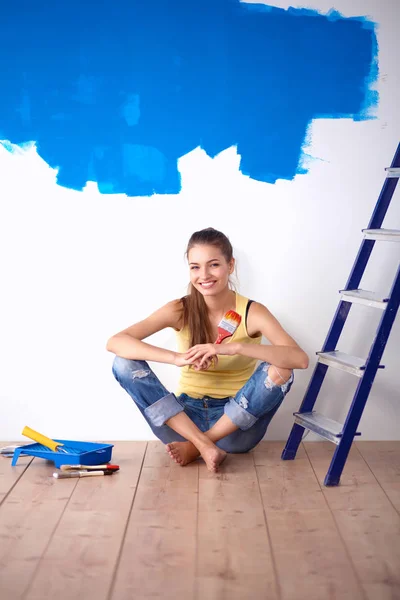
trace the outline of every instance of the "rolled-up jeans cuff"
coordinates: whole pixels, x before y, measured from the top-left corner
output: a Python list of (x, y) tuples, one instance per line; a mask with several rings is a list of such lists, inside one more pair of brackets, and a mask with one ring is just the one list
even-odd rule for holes
[(178, 401), (173, 393), (170, 393), (144, 409), (144, 413), (153, 426), (160, 427), (171, 418), (184, 410), (183, 406)]
[(225, 414), (229, 417), (236, 426), (240, 429), (244, 431), (251, 428), (256, 422), (259, 419), (253, 415), (243, 408), (231, 397), (228, 402), (225, 404), (224, 409)]

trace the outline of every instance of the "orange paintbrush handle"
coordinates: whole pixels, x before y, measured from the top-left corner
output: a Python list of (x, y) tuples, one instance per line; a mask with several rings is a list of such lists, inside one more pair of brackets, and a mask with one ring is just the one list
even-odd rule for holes
[(222, 331), (218, 333), (218, 336), (215, 342), (213, 343), (218, 344), (219, 344), (226, 338), (231, 336), (232, 334), (226, 331)]

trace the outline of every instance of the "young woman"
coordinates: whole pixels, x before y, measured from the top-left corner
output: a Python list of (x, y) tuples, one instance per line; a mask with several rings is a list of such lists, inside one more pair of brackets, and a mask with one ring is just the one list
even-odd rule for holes
[[(267, 308), (260, 303), (248, 300), (231, 289), (229, 277), (234, 270), (235, 261), (230, 241), (224, 234), (210, 227), (194, 233), (189, 241), (186, 253), (190, 269), (189, 294), (181, 299), (171, 301), (145, 319), (112, 336), (107, 343), (107, 350), (116, 354), (113, 366), (113, 375), (132, 398), (155, 434), (166, 445), (166, 449), (173, 460), (183, 466), (201, 456), (210, 471), (216, 471), (228, 453), (244, 453), (255, 447), (264, 436), (270, 422), (293, 384), (293, 369), (307, 369), (309, 357), (288, 334)], [(176, 394), (170, 393), (157, 378), (146, 361), (173, 364), (181, 369), (179, 388)], [(142, 341), (147, 337), (170, 326), (177, 332), (178, 352), (160, 348)], [(218, 324), (228, 310), (234, 310), (243, 318), (232, 337), (226, 339), (220, 344), (215, 344), (218, 334)], [(272, 345), (261, 345), (262, 334)]]

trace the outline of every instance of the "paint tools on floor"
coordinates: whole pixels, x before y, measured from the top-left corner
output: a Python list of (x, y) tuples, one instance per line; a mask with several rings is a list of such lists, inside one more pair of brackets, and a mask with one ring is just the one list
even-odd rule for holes
[(86, 465), (80, 464), (72, 465), (64, 464), (60, 466), (60, 472), (54, 472), (53, 477), (57, 479), (63, 479), (87, 477), (112, 475), (120, 470), (120, 466), (108, 463), (107, 464), (93, 465)]
[(102, 476), (111, 475), (119, 471), (119, 466), (111, 464), (95, 465), (67, 465), (65, 464), (60, 467), (61, 472), (54, 472), (53, 477), (57, 479), (64, 479), (85, 477)]
[(224, 316), (221, 320), (218, 326), (218, 336), (214, 344), (219, 344), (228, 337), (232, 337), (241, 322), (241, 316), (235, 311), (229, 310)]
[[(53, 477), (57, 479), (61, 479), (87, 477), (111, 475), (115, 473), (119, 470), (119, 466), (106, 463), (98, 465), (70, 464), (61, 464), (60, 467), (61, 472), (54, 472)], [(26, 426), (23, 430), (22, 434), (32, 439), (53, 451), (69, 454), (68, 450), (62, 447), (65, 445), (59, 441), (55, 441), (32, 429)]]
[(111, 475), (119, 471), (119, 465), (104, 464), (106, 465), (92, 465), (94, 466), (86, 465), (61, 465), (61, 472), (54, 472), (53, 477), (57, 479), (63, 479), (100, 476), (104, 476)]
[(0, 455), (5, 457), (8, 458), (15, 456), (14, 455), (15, 450), (20, 447), (15, 445), (16, 446), (7, 446), (0, 448)]
[(22, 435), (26, 436), (44, 446), (48, 448), (54, 452), (60, 452), (67, 453), (67, 450), (63, 449), (63, 444), (55, 441), (40, 433), (34, 430), (27, 426), (25, 426), (22, 432)]
[(18, 460), (20, 456), (32, 456), (52, 461), (58, 469), (61, 465), (88, 465), (92, 466), (108, 464), (111, 460), (113, 444), (108, 444), (102, 443), (60, 439), (52, 439), (28, 427), (24, 427), (22, 434), (34, 440), (37, 443), (20, 446), (14, 450), (12, 462), (12, 466), (16, 466)]
[[(27, 426), (23, 429), (22, 434), (36, 441), (38, 443), (27, 446), (7, 446), (0, 449), (0, 455), (7, 457), (13, 457), (12, 467), (15, 465), (21, 453), (42, 458), (53, 461), (60, 471), (53, 473), (53, 477), (57, 479), (63, 479), (112, 475), (119, 471), (120, 466), (110, 463), (112, 450), (112, 445), (99, 444), (88, 442), (81, 442), (53, 440)], [(73, 462), (76, 461), (76, 464), (68, 464), (67, 461)], [(85, 459), (91, 464), (83, 464)], [(68, 442), (65, 447), (63, 442)]]
[(83, 465), (79, 464), (75, 465), (71, 465), (65, 464), (60, 466), (60, 471), (86, 470), (90, 471), (101, 470), (110, 470), (114, 472), (120, 470), (118, 465), (111, 464), (107, 464), (99, 465)]

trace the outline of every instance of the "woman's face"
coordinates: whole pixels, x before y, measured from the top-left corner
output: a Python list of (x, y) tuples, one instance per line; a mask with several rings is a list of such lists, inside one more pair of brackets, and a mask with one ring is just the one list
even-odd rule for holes
[(216, 295), (227, 288), (229, 276), (233, 271), (234, 263), (234, 258), (229, 264), (217, 246), (200, 244), (192, 247), (188, 254), (188, 258), (190, 273), (190, 280), (193, 286), (201, 293), (205, 296)]

